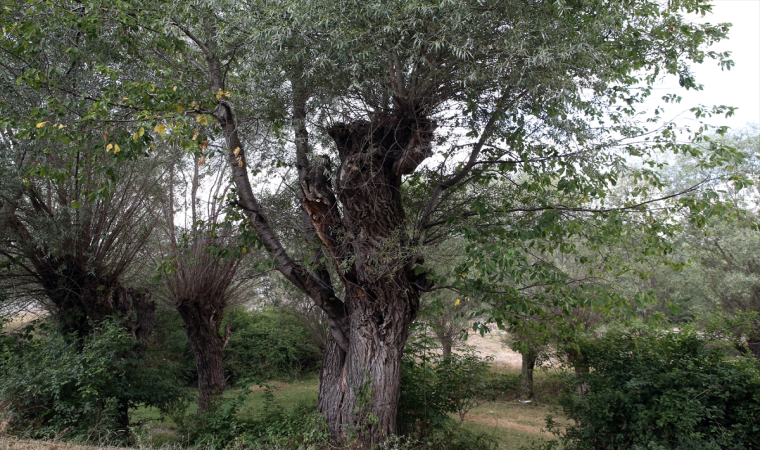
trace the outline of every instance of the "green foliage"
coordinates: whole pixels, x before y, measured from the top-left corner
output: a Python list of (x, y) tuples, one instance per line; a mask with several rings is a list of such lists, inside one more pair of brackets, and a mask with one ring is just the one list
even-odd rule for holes
[(249, 388), (245, 387), (230, 397), (224, 399), (220, 405), (208, 412), (200, 415), (193, 414), (175, 418), (180, 424), (180, 434), (183, 441), (192, 446), (207, 449), (237, 447), (243, 446), (252, 449), (288, 449), (323, 448), (329, 443), (329, 435), (322, 416), (318, 414), (315, 403), (299, 403), (289, 411), (285, 411), (275, 400), (271, 388), (266, 385), (263, 414), (258, 417), (245, 418), (239, 412), (250, 392)]
[(178, 376), (189, 386), (197, 386), (197, 368), (193, 353), (179, 313), (173, 309), (158, 307), (155, 312), (155, 326), (151, 335), (152, 349), (155, 355), (175, 366)]
[[(708, 340), (693, 330), (665, 331), (648, 328), (635, 328), (627, 331), (612, 331), (602, 338), (579, 342), (583, 362), (591, 370), (573, 381), (573, 389), (568, 389), (561, 400), (563, 410), (574, 422), (559, 439), (567, 450), (628, 448), (637, 450), (650, 449), (744, 449), (760, 447), (760, 366), (750, 358), (729, 359), (722, 346)], [(576, 386), (581, 386), (584, 393), (578, 396)]]
[(231, 324), (231, 337), (225, 349), (224, 359), (225, 369), (232, 381), (251, 379), (270, 380), (274, 378), (290, 378), (316, 371), (321, 360), (321, 354), (318, 348), (309, 343), (310, 339), (309, 333), (295, 316), (283, 309), (271, 310), (260, 312), (236, 308), (227, 313)]
[[(519, 377), (497, 376), (490, 371), (489, 360), (482, 358), (470, 349), (463, 353), (452, 353), (446, 357), (437, 352), (437, 345), (426, 337), (421, 336), (409, 340), (402, 363), (401, 390), (397, 421), (400, 433), (416, 442), (423, 442), (431, 447), (448, 449), (485, 448), (493, 446), (493, 442), (484, 436), (468, 433), (460, 427), (468, 411), (484, 400), (491, 399), (505, 389), (517, 391), (519, 387)], [(450, 415), (457, 415), (459, 420), (453, 419)]]
[[(321, 359), (321, 352), (317, 347), (309, 343), (309, 334), (297, 317), (283, 309), (273, 309), (262, 312), (245, 310), (242, 306), (229, 309), (225, 316), (230, 323), (231, 336), (224, 352), (225, 376), (233, 383), (249, 380), (291, 379), (317, 371)], [(187, 336), (182, 327), (181, 319), (175, 310), (156, 310), (156, 326), (152, 338), (161, 357), (174, 364), (188, 386), (197, 384), (197, 372), (196, 363)]]
[(183, 395), (171, 371), (164, 365), (158, 364), (143, 352), (116, 321), (107, 321), (98, 326), (92, 334), (81, 339), (67, 339), (55, 331), (53, 326), (44, 324), (28, 327), (23, 338), (8, 346), (9, 338), (4, 337), (3, 356), (0, 360), (0, 398), (10, 402), (5, 412), (12, 431), (34, 438), (62, 438), (91, 441), (125, 439), (126, 412), (128, 408), (140, 405), (153, 406), (168, 412), (183, 404)]

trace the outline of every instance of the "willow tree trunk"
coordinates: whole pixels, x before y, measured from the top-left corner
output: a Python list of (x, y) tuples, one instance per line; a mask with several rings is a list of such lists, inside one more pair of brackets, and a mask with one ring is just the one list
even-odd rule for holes
[(223, 317), (223, 308), (214, 308), (214, 302), (209, 302), (198, 299), (184, 299), (177, 303), (177, 309), (183, 320), (184, 326), (195, 358), (198, 378), (199, 413), (205, 412), (215, 407), (220, 401), (226, 386), (223, 362), (223, 352), (229, 336), (229, 328), (223, 336), (220, 331)]
[(428, 119), (397, 116), (381, 116), (370, 122), (361, 121), (333, 127), (329, 132), (337, 145), (340, 163), (333, 181), (323, 175), (332, 171), (327, 156), (314, 164), (302, 183), (304, 205), (320, 238), (330, 253), (346, 291), (344, 305), (346, 317), (343, 321), (347, 343), (332, 341), (326, 352), (321, 377), (319, 404), (335, 437), (345, 445), (355, 448), (373, 448), (397, 432), (396, 416), (400, 393), (401, 362), (409, 328), (417, 313), (420, 295), (430, 284), (416, 267), (423, 259), (409, 244), (401, 198), (402, 176), (413, 172), (419, 163), (429, 156), (434, 123)]

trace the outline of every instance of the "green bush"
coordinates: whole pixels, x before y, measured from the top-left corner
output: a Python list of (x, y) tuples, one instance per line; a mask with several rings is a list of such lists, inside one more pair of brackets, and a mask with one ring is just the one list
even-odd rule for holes
[(224, 399), (221, 404), (214, 409), (201, 415), (187, 414), (175, 419), (180, 425), (180, 437), (183, 443), (195, 448), (203, 448), (212, 450), (216, 448), (277, 449), (320, 449), (329, 447), (329, 433), (323, 418), (318, 412), (316, 404), (298, 404), (291, 411), (286, 411), (276, 403), (271, 388), (266, 388), (264, 395), (265, 406), (262, 416), (254, 418), (245, 418), (239, 414), (239, 410), (243, 405), (251, 391), (246, 387), (237, 392), (234, 396)]
[(233, 308), (228, 313), (228, 319), (231, 323), (231, 337), (225, 349), (224, 357), (225, 371), (232, 382), (248, 379), (269, 380), (275, 378), (291, 379), (303, 374), (317, 371), (321, 360), (321, 351), (309, 342), (309, 333), (294, 315), (284, 310), (247, 311), (242, 308)]
[(108, 322), (100, 325), (92, 335), (82, 339), (66, 339), (51, 326), (42, 324), (27, 328), (24, 339), (15, 339), (11, 347), (5, 337), (4, 355), (0, 361), (0, 398), (10, 403), (3, 412), (11, 431), (34, 438), (65, 438), (85, 441), (122, 440), (126, 438), (126, 413), (129, 408), (139, 405), (154, 406), (166, 411), (179, 406), (183, 398), (171, 372), (166, 366), (154, 363), (135, 343), (117, 322)]
[(583, 365), (590, 371), (577, 379), (559, 402), (569, 418), (575, 421), (560, 438), (565, 449), (639, 449), (643, 450), (688, 449), (737, 449), (760, 448), (760, 369), (756, 360), (745, 358), (729, 358), (723, 348), (692, 330), (667, 332), (650, 329), (637, 329), (630, 331), (614, 331), (599, 339), (585, 341), (580, 344)]
[[(436, 344), (423, 336), (418, 336), (407, 343), (402, 363), (401, 390), (397, 420), (400, 433), (409, 439), (412, 446), (421, 445), (427, 448), (454, 449), (485, 448), (495, 447), (495, 443), (487, 437), (467, 432), (460, 427), (468, 411), (482, 401), (491, 399), (505, 388), (504, 379), (498, 378), (490, 369), (489, 360), (481, 358), (473, 351), (468, 349), (464, 354), (454, 353), (444, 356), (436, 352)], [(513, 387), (519, 389), (519, 381)], [(453, 419), (450, 415), (456, 415), (458, 419)]]

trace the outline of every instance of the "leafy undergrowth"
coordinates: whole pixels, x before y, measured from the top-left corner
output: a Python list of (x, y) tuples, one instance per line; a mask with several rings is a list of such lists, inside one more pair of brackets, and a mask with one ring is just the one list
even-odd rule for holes
[[(552, 411), (549, 405), (538, 403), (523, 404), (516, 400), (502, 398), (494, 402), (487, 401), (472, 409), (466, 417), (463, 428), (470, 431), (488, 434), (497, 440), (501, 449), (510, 450), (517, 450), (539, 439), (545, 439), (549, 436), (542, 432), (547, 414)], [(148, 408), (140, 408), (132, 412), (132, 421), (138, 425), (138, 447), (161, 447), (172, 443), (179, 444), (175, 439), (174, 424), (170, 418), (162, 418), (157, 410)], [(269, 383), (275, 401), (283, 410), (287, 411), (304, 404), (316, 404), (317, 398), (318, 380), (314, 378), (291, 383), (275, 381)], [(253, 387), (245, 402), (240, 409), (240, 415), (250, 418), (259, 418), (264, 414), (265, 396), (265, 388)], [(226, 396), (235, 396), (235, 390), (229, 390)]]
[[(499, 444), (499, 448), (507, 450), (517, 450), (539, 439), (547, 439), (547, 434), (542, 432), (546, 415), (550, 413), (550, 407), (545, 404), (525, 404), (509, 398), (501, 398), (496, 401), (484, 401), (469, 412), (462, 427), (466, 430), (491, 435)], [(158, 410), (153, 408), (139, 408), (132, 411), (130, 417), (134, 426), (135, 448), (167, 448), (175, 449), (185, 447), (177, 433), (177, 426), (171, 418), (161, 416)], [(268, 385), (275, 401), (285, 412), (302, 405), (316, 405), (318, 381), (315, 377), (295, 382), (272, 381)], [(0, 450), (82, 450), (105, 449), (109, 447), (89, 447), (57, 442), (29, 441), (0, 437)], [(264, 414), (267, 392), (263, 387), (252, 387), (248, 396), (239, 410), (239, 414), (245, 418), (258, 419)], [(233, 398), (240, 390), (231, 389), (225, 395)], [(194, 413), (194, 404), (186, 411), (190, 414)]]

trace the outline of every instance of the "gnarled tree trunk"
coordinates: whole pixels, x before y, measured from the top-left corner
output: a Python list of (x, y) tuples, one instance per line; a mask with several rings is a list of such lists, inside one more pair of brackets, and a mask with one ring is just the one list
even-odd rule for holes
[[(359, 448), (372, 448), (397, 431), (396, 417), (400, 391), (401, 361), (409, 327), (417, 314), (421, 292), (428, 287), (428, 281), (414, 270), (423, 259), (411, 247), (403, 229), (405, 218), (400, 196), (402, 176), (413, 172), (417, 165), (430, 155), (430, 143), (435, 124), (427, 119), (398, 116), (382, 116), (371, 122), (361, 121), (332, 128), (330, 132), (338, 147), (340, 162), (335, 181), (328, 180), (324, 173), (329, 173), (330, 163), (326, 157), (314, 162), (302, 180), (304, 206), (319, 236), (330, 254), (346, 291), (343, 303), (347, 318), (343, 321), (346, 339), (341, 345), (337, 342), (326, 353), (320, 388), (320, 408), (326, 416), (331, 431), (342, 443)], [(338, 199), (342, 207), (339, 214)]]

